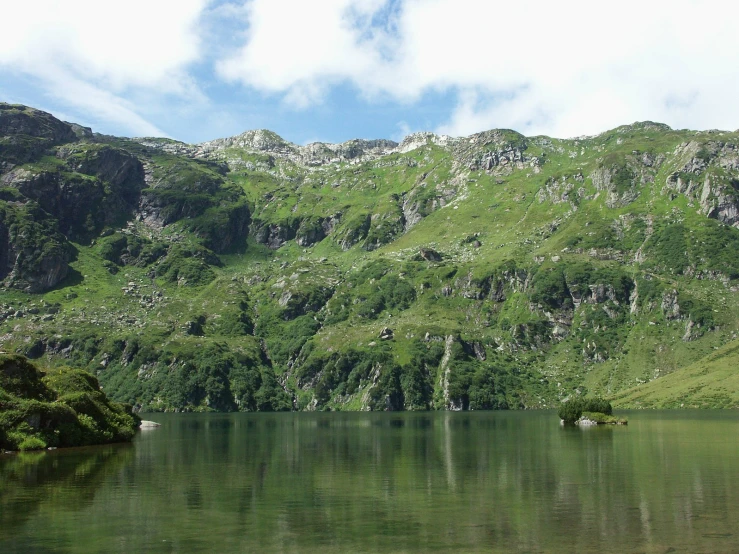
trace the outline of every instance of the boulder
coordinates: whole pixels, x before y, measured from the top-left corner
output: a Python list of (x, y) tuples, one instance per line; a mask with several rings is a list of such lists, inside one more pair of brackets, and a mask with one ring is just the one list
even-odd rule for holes
[(393, 330), (389, 328), (386, 327), (381, 330), (379, 337), (382, 340), (389, 340), (393, 339), (394, 335)]

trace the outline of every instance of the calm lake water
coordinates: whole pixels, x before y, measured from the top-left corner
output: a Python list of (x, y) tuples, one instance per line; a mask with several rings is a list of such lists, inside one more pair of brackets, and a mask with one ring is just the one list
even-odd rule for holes
[(739, 412), (674, 412), (628, 412), (628, 427), (561, 428), (554, 412), (516, 412), (392, 414), (180, 414), (147, 416), (163, 427), (140, 433), (133, 444), (0, 457), (0, 552), (450, 552), (739, 552)]

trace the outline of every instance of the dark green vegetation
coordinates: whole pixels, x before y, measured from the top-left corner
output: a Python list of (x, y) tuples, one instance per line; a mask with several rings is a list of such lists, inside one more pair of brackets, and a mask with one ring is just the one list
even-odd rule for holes
[(132, 439), (139, 421), (131, 412), (131, 408), (108, 400), (100, 389), (97, 379), (85, 371), (57, 367), (46, 375), (22, 356), (0, 355), (0, 449), (19, 450), (37, 450), (52, 447), (80, 446), (105, 443), (128, 441)]
[(559, 418), (566, 424), (574, 424), (583, 416), (588, 419), (597, 423), (609, 423), (618, 421), (612, 415), (612, 405), (604, 398), (576, 398), (570, 399), (562, 403), (559, 408), (558, 413)]
[[(124, 139), (102, 136), (27, 107), (0, 104), (0, 334), (5, 348), (55, 365), (74, 365), (95, 374), (109, 396), (145, 410), (359, 410), (490, 409), (551, 407), (576, 394), (624, 399), (645, 384), (658, 389), (663, 378), (697, 364), (711, 372), (714, 350), (737, 338), (739, 318), (739, 133), (678, 131), (650, 122), (624, 126), (594, 137), (562, 140), (495, 130), (459, 139), (416, 133), (399, 145), (388, 141), (353, 141), (340, 145), (295, 146), (264, 130), (193, 146), (165, 139)], [(679, 405), (739, 407), (735, 389), (707, 394), (681, 391)], [(660, 394), (642, 405), (663, 406)]]

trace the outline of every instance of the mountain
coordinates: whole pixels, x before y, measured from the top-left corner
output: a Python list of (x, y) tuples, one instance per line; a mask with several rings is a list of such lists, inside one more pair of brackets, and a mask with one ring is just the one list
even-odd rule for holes
[[(739, 325), (739, 132), (674, 130), (652, 121), (623, 126), (597, 136), (564, 140), (497, 129), (461, 138), (418, 133), (401, 141), (367, 140), (298, 146), (265, 129), (195, 145), (159, 138), (128, 139), (104, 136), (26, 106), (0, 104), (0, 333), (4, 350), (35, 358), (47, 366), (70, 365), (93, 372), (109, 396), (144, 410), (483, 409), (551, 407), (576, 394), (601, 394), (628, 405), (640, 406), (641, 390), (650, 390), (648, 406), (676, 405), (674, 395), (659, 391), (701, 367), (707, 377), (679, 393), (680, 405), (737, 406), (725, 368)], [(709, 380), (712, 393), (699, 393)]]

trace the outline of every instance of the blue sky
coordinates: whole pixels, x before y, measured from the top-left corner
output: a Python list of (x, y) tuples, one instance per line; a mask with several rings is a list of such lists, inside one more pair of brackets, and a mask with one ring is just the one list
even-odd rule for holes
[(581, 0), (500, 2), (489, 0), (130, 0), (122, 4), (87, 0), (28, 0), (3, 7), (3, 19), (11, 22), (0, 36), (0, 100), (34, 106), (105, 133), (127, 136), (163, 135), (193, 143), (236, 134), (248, 129), (267, 128), (298, 144), (314, 141), (338, 142), (354, 138), (400, 138), (412, 131), (427, 130), (460, 136), (496, 127), (513, 128), (524, 133), (566, 137), (598, 133), (621, 124), (650, 119), (681, 128), (739, 128), (739, 56), (733, 23), (739, 14), (739, 7), (724, 1), (663, 0), (602, 3)]

